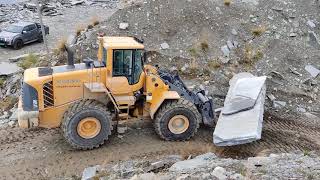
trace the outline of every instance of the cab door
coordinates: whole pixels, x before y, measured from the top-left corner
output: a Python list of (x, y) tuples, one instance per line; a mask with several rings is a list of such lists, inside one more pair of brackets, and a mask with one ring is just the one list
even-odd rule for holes
[(112, 56), (112, 75), (107, 77), (107, 81), (106, 83), (107, 87), (111, 90), (112, 94), (117, 95), (133, 95), (134, 92), (137, 91), (143, 87), (145, 79), (145, 74), (143, 71), (143, 60), (142, 56), (143, 50), (127, 49), (118, 49), (113, 51)]

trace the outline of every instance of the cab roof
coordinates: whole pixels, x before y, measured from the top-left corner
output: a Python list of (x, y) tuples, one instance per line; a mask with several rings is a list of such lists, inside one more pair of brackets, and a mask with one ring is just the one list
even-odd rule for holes
[(109, 49), (144, 49), (144, 45), (141, 43), (136, 39), (132, 37), (118, 37), (108, 36), (104, 36), (103, 38), (104, 48)]

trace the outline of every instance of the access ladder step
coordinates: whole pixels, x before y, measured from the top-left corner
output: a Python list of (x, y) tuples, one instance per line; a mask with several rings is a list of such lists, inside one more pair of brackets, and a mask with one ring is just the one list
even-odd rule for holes
[(129, 109), (129, 106), (125, 106), (122, 105), (117, 107), (120, 109)]
[(101, 92), (107, 92), (107, 90), (104, 84), (102, 83), (94, 82), (90, 82), (92, 83), (84, 83), (85, 87), (91, 91), (92, 92), (96, 92), (94, 93)]
[(129, 116), (127, 113), (122, 113), (117, 115), (121, 118), (125, 118)]

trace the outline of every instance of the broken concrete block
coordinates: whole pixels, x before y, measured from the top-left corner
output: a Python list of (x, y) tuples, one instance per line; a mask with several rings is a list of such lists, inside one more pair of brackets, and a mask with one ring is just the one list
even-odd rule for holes
[[(216, 126), (215, 130), (213, 134), (213, 140), (216, 145), (221, 146), (229, 146), (242, 144), (249, 143), (261, 139), (262, 125), (263, 120), (264, 104), (266, 92), (266, 84), (265, 86), (266, 77), (256, 77), (249, 73), (241, 73), (234, 76), (230, 81), (230, 87), (224, 105), (228, 108), (232, 108), (227, 106), (236, 102), (241, 97), (245, 97), (250, 100), (240, 105), (238, 102), (238, 106), (234, 106), (233, 109), (226, 109), (229, 111), (233, 110), (238, 112), (230, 114), (224, 114), (222, 110)], [(255, 105), (248, 110), (246, 109), (252, 105), (253, 102)]]
[(286, 102), (282, 101), (274, 101), (273, 103), (273, 107), (276, 108), (281, 108), (286, 106)]
[(224, 56), (225, 57), (229, 57), (230, 53), (230, 51), (227, 45), (221, 47), (221, 51), (223, 52)]
[(74, 0), (69, 3), (74, 6), (75, 5), (79, 5), (85, 2), (83, 1), (85, 0)]
[(117, 129), (118, 134), (122, 134), (126, 133), (126, 132), (128, 129), (128, 127), (126, 126), (118, 126)]
[(310, 20), (309, 21), (308, 19), (307, 24), (310, 28), (315, 28), (316, 26), (314, 22)]
[(95, 177), (98, 170), (99, 168), (100, 170), (100, 166), (98, 164), (97, 166), (89, 167), (85, 168), (83, 172), (81, 180), (89, 180)]
[(0, 62), (0, 75), (5, 75), (7, 76), (12, 75), (20, 71), (22, 69), (20, 68), (15, 64), (14, 63)]
[(165, 42), (160, 45), (161, 49), (169, 49), (170, 47), (168, 43)]
[(305, 68), (305, 70), (309, 72), (313, 78), (317, 77), (318, 75), (319, 73), (320, 75), (320, 70), (315, 67), (312, 65), (306, 65)]
[(315, 32), (311, 31), (309, 33), (309, 44), (314, 47), (319, 49), (320, 47), (320, 42), (319, 38)]
[[(12, 57), (8, 59), (10, 63), (14, 63), (22, 60), (30, 55), (31, 54), (24, 54), (19, 56), (13, 57)], [(32, 55), (38, 56), (41, 54), (37, 53), (32, 53)]]
[(226, 180), (227, 178), (226, 170), (222, 167), (219, 167), (219, 166), (215, 168), (211, 174), (215, 177), (220, 180)]
[(177, 162), (170, 167), (169, 171), (178, 172), (189, 172), (190, 170), (197, 169), (202, 167), (206, 167), (210, 161), (211, 160), (216, 158), (216, 155), (212, 153), (205, 153), (207, 154), (200, 155), (196, 157), (193, 159), (186, 160)]
[(237, 34), (238, 36), (238, 32), (234, 29), (232, 29), (231, 33), (236, 36)]
[(129, 24), (127, 23), (120, 23), (119, 25), (119, 29), (124, 30), (126, 30), (129, 26)]
[(230, 50), (231, 50), (235, 48), (232, 42), (233, 41), (228, 40), (230, 41), (227, 41), (227, 45)]

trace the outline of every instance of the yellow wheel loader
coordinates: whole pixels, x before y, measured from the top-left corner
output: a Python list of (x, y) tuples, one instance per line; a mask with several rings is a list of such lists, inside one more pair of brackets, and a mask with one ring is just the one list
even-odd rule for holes
[(106, 141), (117, 124), (123, 120), (138, 119), (135, 117), (150, 117), (154, 124), (155, 130), (162, 139), (172, 141), (182, 141), (190, 139), (196, 133), (200, 123), (210, 126), (214, 125), (214, 112), (212, 99), (206, 96), (206, 92), (202, 89), (196, 92), (190, 91), (175, 72), (169, 72), (150, 65), (144, 65), (146, 55), (142, 41), (133, 37), (114, 37), (98, 36), (99, 46), (97, 60), (89, 59), (84, 59), (82, 63), (74, 64), (72, 47), (65, 46), (68, 54), (68, 64), (62, 66), (33, 68), (25, 70), (21, 96), (19, 101), (18, 116), (19, 126), (23, 128), (39, 127), (50, 128), (60, 127), (66, 140), (76, 149), (92, 149), (101, 145)]

